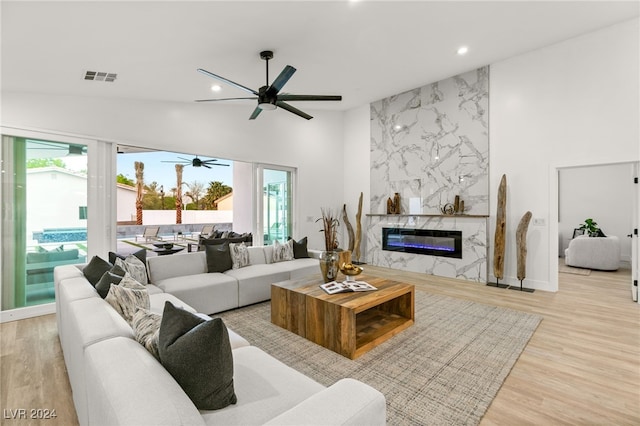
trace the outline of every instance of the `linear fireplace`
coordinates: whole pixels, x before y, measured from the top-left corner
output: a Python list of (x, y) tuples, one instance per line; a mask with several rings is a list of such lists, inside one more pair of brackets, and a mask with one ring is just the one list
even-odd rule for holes
[(462, 231), (398, 228), (382, 228), (382, 249), (389, 251), (403, 252), (446, 257), (462, 258)]

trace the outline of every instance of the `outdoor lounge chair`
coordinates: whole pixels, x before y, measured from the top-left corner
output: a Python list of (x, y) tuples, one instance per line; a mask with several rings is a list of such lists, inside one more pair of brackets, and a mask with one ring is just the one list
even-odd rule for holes
[(146, 243), (152, 240), (157, 240), (161, 239), (158, 236), (159, 231), (160, 227), (158, 226), (147, 226), (149, 227), (145, 227), (142, 235), (136, 235), (135, 237), (135, 241), (137, 242), (139, 237), (140, 238), (144, 238)]

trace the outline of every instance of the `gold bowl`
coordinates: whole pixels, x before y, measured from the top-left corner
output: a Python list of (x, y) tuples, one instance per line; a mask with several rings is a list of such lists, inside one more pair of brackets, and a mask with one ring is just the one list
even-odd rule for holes
[(358, 275), (363, 272), (363, 268), (359, 266), (348, 263), (348, 264), (343, 262), (340, 266), (340, 270), (343, 274), (347, 276), (347, 279), (354, 276)]

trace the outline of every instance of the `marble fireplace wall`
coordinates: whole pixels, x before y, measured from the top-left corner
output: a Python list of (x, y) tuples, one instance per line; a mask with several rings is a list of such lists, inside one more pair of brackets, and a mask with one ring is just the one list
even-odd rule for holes
[(484, 67), (375, 102), (371, 104), (371, 142), (370, 159), (371, 165), (370, 212), (374, 214), (386, 214), (386, 200), (398, 191), (401, 197), (401, 214), (439, 214), (442, 205), (453, 202), (456, 195), (460, 195), (465, 204), (465, 213), (476, 215), (489, 215), (488, 198), (489, 147), (488, 138), (488, 87), (489, 67)]
[[(395, 269), (410, 271), (483, 283), (487, 283), (487, 218), (456, 216), (442, 216), (438, 217), (398, 215), (369, 215), (367, 225), (367, 259), (369, 263), (379, 266)], [(382, 229), (386, 227), (393, 227), (417, 229), (453, 230), (462, 231), (462, 259), (382, 250)]]

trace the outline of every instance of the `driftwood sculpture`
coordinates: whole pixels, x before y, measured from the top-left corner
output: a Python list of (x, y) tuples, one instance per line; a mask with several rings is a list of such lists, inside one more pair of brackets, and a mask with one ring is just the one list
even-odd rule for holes
[[(348, 218), (347, 212), (346, 209), (346, 204), (343, 204), (343, 210), (342, 214), (343, 222), (346, 228), (347, 228), (348, 240), (348, 250), (353, 253), (354, 247), (354, 231), (352, 226)], [(348, 259), (350, 260), (346, 263), (351, 263), (351, 259)]]
[(526, 238), (528, 228), (532, 215), (531, 211), (527, 211), (523, 216), (517, 228), (516, 234), (517, 252), (517, 277), (521, 282), (526, 276), (526, 253), (527, 255)]
[(494, 260), (493, 267), (494, 275), (496, 278), (496, 286), (500, 286), (499, 282), (504, 276), (505, 237), (506, 231), (506, 175), (503, 175), (501, 179), (498, 191), (498, 195), (496, 219), (496, 227), (494, 241)]
[(387, 214), (399, 214), (401, 213), (400, 208), (400, 198), (399, 193), (396, 192), (394, 196), (393, 200), (389, 197), (387, 201)]
[(520, 281), (520, 290), (533, 291), (529, 289), (523, 289), (522, 282), (526, 276), (526, 257), (527, 253), (526, 238), (528, 228), (532, 215), (531, 211), (527, 211), (523, 216), (520, 221), (516, 231), (517, 257), (517, 277)]
[(362, 232), (361, 220), (362, 212), (363, 197), (363, 193), (361, 192), (359, 199), (357, 212), (356, 217), (356, 225), (355, 238), (353, 252), (355, 261), (359, 263), (360, 259), (360, 251)]

